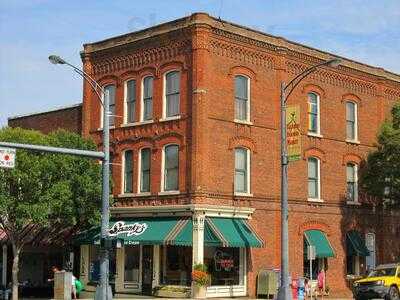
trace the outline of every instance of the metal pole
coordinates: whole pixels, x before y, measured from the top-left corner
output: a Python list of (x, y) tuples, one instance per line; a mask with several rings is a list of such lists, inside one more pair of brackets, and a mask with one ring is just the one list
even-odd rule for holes
[(286, 141), (286, 108), (285, 85), (283, 81), (281, 84), (280, 103), (281, 121), (281, 283), (278, 295), (278, 299), (283, 300), (291, 300), (291, 295), (289, 285), (289, 264), (288, 241), (288, 172), (288, 159)]

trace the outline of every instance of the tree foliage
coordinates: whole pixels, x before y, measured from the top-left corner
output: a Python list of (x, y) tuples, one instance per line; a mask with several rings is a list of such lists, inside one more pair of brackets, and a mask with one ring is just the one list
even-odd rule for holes
[(364, 191), (371, 195), (383, 200), (383, 203), (387, 206), (400, 206), (400, 103), (396, 103), (392, 109), (392, 119), (383, 123), (378, 134), (377, 141), (377, 149), (369, 154), (365, 165), (361, 174), (361, 186)]

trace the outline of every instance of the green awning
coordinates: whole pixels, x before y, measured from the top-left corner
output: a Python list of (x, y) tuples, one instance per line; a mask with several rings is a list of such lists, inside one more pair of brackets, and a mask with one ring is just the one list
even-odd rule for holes
[[(221, 246), (226, 247), (263, 247), (263, 242), (255, 233), (250, 227), (246, 220), (237, 218), (230, 218), (210, 217), (206, 219), (206, 225), (205, 227), (209, 226), (209, 228), (219, 241)], [(210, 242), (216, 242), (214, 240)]]
[(364, 241), (358, 231), (353, 230), (348, 232), (347, 231), (346, 237), (347, 255), (350, 256), (356, 256), (356, 255), (365, 257), (369, 255), (369, 251), (366, 246)]
[(333, 250), (326, 236), (322, 231), (318, 230), (306, 230), (304, 234), (306, 239), (307, 245), (315, 246), (316, 250), (316, 257), (320, 258), (329, 257), (334, 257), (335, 255)]

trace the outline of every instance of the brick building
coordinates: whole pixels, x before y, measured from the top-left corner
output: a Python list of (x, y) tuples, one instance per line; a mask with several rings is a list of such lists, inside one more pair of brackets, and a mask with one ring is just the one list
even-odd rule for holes
[[(136, 32), (85, 45), (81, 54), (84, 70), (104, 86), (111, 103), (111, 138), (114, 205), (112, 209), (112, 231), (126, 243), (113, 254), (111, 266), (115, 288), (118, 292), (149, 293), (153, 287), (165, 285), (190, 286), (191, 264), (201, 262), (207, 264), (212, 276), (211, 286), (207, 288), (207, 297), (256, 295), (256, 276), (260, 270), (280, 268), (280, 159), (279, 102), (280, 82), (286, 82), (310, 66), (332, 58), (332, 54), (211, 17), (201, 12), (187, 17)], [(313, 277), (320, 268), (325, 268), (330, 292), (337, 296), (350, 295), (349, 284), (354, 277), (377, 264), (398, 260), (400, 255), (399, 211), (376, 211), (357, 194), (357, 172), (368, 152), (374, 149), (374, 143), (379, 126), (389, 115), (393, 103), (400, 98), (400, 75), (344, 58), (339, 68), (322, 67), (302, 82), (289, 98), (289, 104), (297, 104), (301, 107), (302, 157), (289, 165), (289, 212), (290, 272), (293, 277), (309, 276), (305, 247), (309, 244), (316, 246), (318, 258), (313, 266)], [(91, 87), (84, 81), (82, 134), (92, 136), (101, 148), (102, 109)], [(81, 247), (81, 278), (89, 285), (98, 278), (97, 248), (95, 239), (88, 239)]]

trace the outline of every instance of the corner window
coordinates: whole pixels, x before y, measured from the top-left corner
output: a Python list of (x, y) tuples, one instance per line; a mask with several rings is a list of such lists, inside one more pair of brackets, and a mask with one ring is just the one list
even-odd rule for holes
[(250, 193), (250, 176), (249, 178), (250, 170), (250, 150), (243, 148), (235, 148), (235, 166), (234, 183), (234, 187), (235, 193), (246, 193), (246, 194)]
[(358, 200), (358, 184), (357, 165), (353, 164), (347, 164), (346, 167), (346, 171), (347, 187), (346, 196), (347, 200), (353, 202), (357, 202)]
[(308, 198), (313, 199), (320, 199), (320, 160), (314, 157), (310, 157), (309, 159), (308, 157)]
[(179, 149), (178, 145), (169, 145), (164, 148), (163, 157), (164, 167), (163, 171), (164, 171), (163, 191), (178, 191), (179, 189)]
[(134, 80), (130, 80), (126, 82), (125, 92), (125, 123), (131, 123), (135, 122), (136, 104), (136, 81)]
[(180, 112), (179, 113), (180, 90), (180, 73), (177, 71), (173, 71), (166, 74), (165, 77), (165, 113), (164, 117), (169, 118), (167, 117), (171, 117), (178, 116)]
[(140, 152), (140, 175), (139, 179), (140, 183), (140, 188), (139, 192), (141, 193), (150, 192), (150, 172), (151, 154), (150, 148), (142, 148)]
[(309, 133), (320, 134), (320, 102), (319, 97), (317, 94), (313, 93), (308, 93), (308, 122), (309, 120), (308, 131)]
[(235, 76), (235, 120), (246, 121), (250, 121), (250, 110), (249, 87), (249, 78), (241, 75), (237, 75), (239, 76)]
[[(115, 94), (116, 90), (115, 85), (108, 85), (104, 87), (104, 97), (107, 97), (108, 99), (109, 107), (109, 111), (108, 115), (109, 125), (112, 126), (115, 124)], [(101, 118), (102, 122), (104, 122), (103, 117), (104, 107), (101, 111)]]
[(348, 101), (347, 103), (346, 101), (346, 139), (354, 141), (357, 140), (357, 105), (353, 102)]
[(129, 150), (128, 150), (124, 152), (123, 170), (124, 172), (124, 193), (132, 193), (133, 191), (133, 151)]
[(153, 105), (153, 78), (152, 76), (148, 76), (143, 79), (143, 86), (142, 107), (142, 121), (152, 120), (152, 116), (153, 112), (152, 113)]

